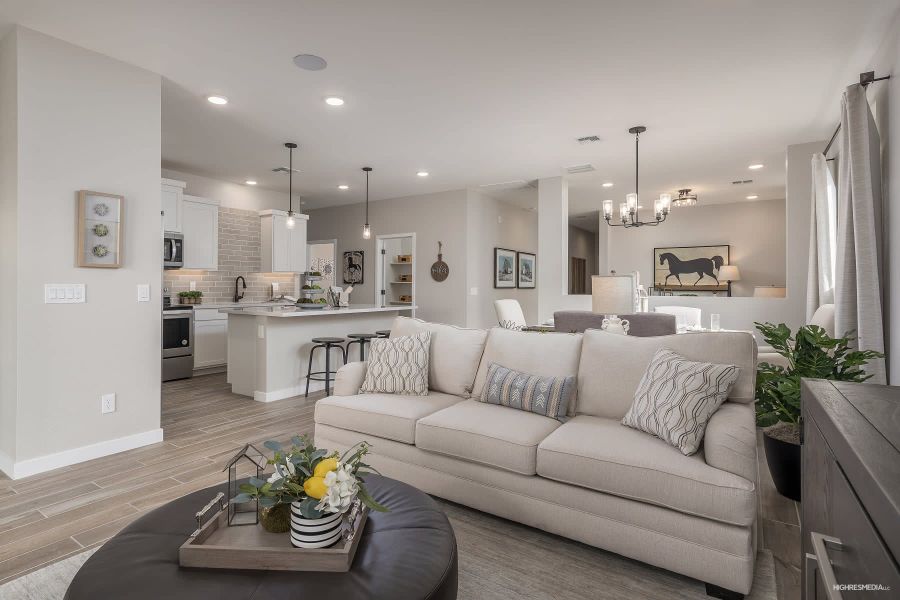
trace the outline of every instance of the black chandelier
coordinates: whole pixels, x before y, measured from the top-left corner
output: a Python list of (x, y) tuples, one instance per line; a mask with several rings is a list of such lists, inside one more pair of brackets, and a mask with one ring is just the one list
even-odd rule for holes
[(636, 126), (629, 129), (629, 133), (634, 134), (635, 138), (635, 191), (626, 195), (626, 202), (620, 204), (619, 211), (619, 219), (622, 223), (612, 223), (613, 203), (610, 199), (602, 202), (604, 218), (609, 226), (631, 228), (629, 227), (655, 226), (665, 221), (670, 209), (672, 201), (671, 194), (661, 194), (655, 202), (654, 213), (655, 221), (641, 221), (639, 215), (638, 177), (639, 173), (639, 135), (647, 130), (645, 126)]

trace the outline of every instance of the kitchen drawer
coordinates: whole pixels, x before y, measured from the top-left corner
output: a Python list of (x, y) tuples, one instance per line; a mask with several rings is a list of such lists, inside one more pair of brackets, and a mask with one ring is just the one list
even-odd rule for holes
[(223, 320), (227, 320), (227, 314), (219, 312), (219, 308), (209, 308), (205, 309), (194, 307), (194, 320), (197, 321)]

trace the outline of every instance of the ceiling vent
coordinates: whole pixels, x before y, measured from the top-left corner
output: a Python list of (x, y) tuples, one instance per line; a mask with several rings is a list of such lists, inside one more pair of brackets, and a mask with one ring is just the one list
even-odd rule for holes
[(744, 180), (738, 180), (732, 181), (733, 186), (734, 185), (740, 185), (752, 183), (754, 181), (751, 179), (748, 179)]
[(284, 173), (288, 173), (292, 171), (294, 173), (300, 173), (299, 169), (293, 168), (295, 169), (290, 169), (287, 167), (279, 167), (271, 169), (273, 172)]
[(577, 165), (566, 167), (567, 174), (574, 174), (585, 173), (595, 171), (595, 168), (592, 164), (588, 163), (587, 164)]
[(584, 144), (595, 143), (600, 141), (599, 137), (595, 135), (581, 137), (576, 140), (579, 144)]

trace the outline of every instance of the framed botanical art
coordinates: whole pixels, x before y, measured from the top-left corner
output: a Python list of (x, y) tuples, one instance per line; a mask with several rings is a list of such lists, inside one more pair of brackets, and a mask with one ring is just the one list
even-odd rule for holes
[(517, 251), (494, 247), (494, 254), (493, 268), (494, 276), (494, 288), (516, 288), (516, 266), (517, 261), (516, 257)]
[(343, 283), (347, 284), (358, 285), (364, 283), (364, 251), (360, 250), (354, 251), (345, 251), (343, 254)]
[(728, 291), (728, 282), (719, 280), (718, 273), (720, 267), (730, 263), (730, 245), (713, 245), (711, 246), (667, 247), (654, 249), (654, 288), (659, 291), (704, 292)]
[(106, 268), (118, 268), (122, 266), (123, 250), (124, 197), (120, 195), (83, 190), (78, 192), (77, 207), (76, 266), (81, 267)]
[(532, 289), (536, 287), (536, 255), (532, 253), (522, 252), (517, 252), (517, 288)]

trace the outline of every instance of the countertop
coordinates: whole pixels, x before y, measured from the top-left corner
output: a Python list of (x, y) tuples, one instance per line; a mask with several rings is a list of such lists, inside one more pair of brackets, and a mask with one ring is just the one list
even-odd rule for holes
[(214, 309), (252, 307), (266, 307), (289, 306), (293, 306), (293, 303), (289, 302), (271, 302), (263, 300), (264, 301), (245, 301), (236, 303), (232, 302), (218, 303), (213, 302), (209, 303), (205, 302), (197, 305), (192, 305), (194, 309)]
[(258, 306), (248, 306), (244, 308), (222, 308), (218, 312), (234, 315), (260, 316), (286, 318), (303, 317), (309, 317), (363, 313), (390, 312), (396, 312), (416, 309), (416, 306), (396, 306), (382, 307), (372, 304), (355, 304), (345, 308), (302, 309), (292, 305)]

